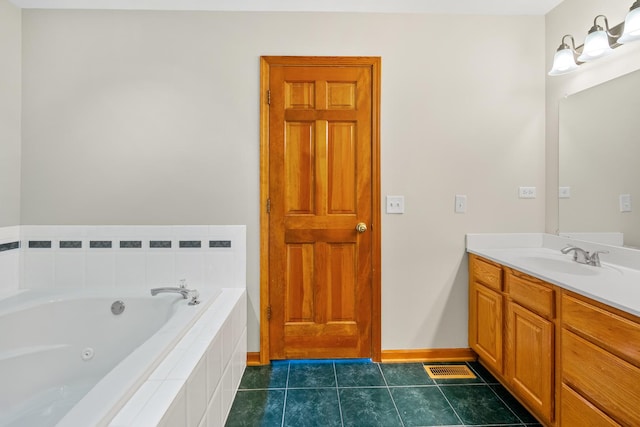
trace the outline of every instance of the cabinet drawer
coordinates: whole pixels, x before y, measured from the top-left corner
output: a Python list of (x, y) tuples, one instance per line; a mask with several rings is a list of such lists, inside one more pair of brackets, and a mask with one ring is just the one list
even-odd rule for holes
[(616, 427), (620, 425), (612, 420), (585, 399), (563, 383), (561, 394), (561, 421), (562, 425), (569, 426), (594, 427)]
[(640, 411), (638, 411), (638, 402), (640, 402), (640, 369), (617, 357), (563, 328), (562, 337), (562, 380), (578, 392), (613, 419), (623, 425), (640, 426)]
[(497, 291), (502, 291), (502, 269), (498, 266), (489, 263), (475, 256), (471, 256), (471, 274), (473, 279)]
[(507, 275), (507, 292), (512, 300), (546, 318), (554, 318), (554, 291), (552, 287), (544, 284), (536, 279), (510, 271)]
[(565, 326), (582, 334), (594, 342), (626, 360), (640, 366), (640, 324), (634, 322), (588, 303), (564, 294), (562, 300), (563, 322)]

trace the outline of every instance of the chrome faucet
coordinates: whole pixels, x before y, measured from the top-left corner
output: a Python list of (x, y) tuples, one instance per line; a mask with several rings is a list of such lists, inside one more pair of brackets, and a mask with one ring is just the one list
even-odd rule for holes
[(595, 251), (591, 254), (583, 249), (572, 245), (568, 245), (568, 246), (560, 250), (564, 254), (574, 251), (573, 259), (577, 262), (583, 264), (600, 267), (601, 265), (599, 254), (602, 253), (608, 253), (608, 251)]
[(573, 251), (574, 252), (573, 259), (577, 262), (583, 264), (589, 264), (590, 254), (586, 251), (581, 248), (574, 246), (570, 245), (560, 250), (563, 254), (567, 254)]
[(188, 305), (196, 305), (200, 303), (199, 299), (199, 292), (195, 289), (187, 289), (185, 283), (185, 279), (181, 279), (180, 282), (179, 287), (166, 287), (154, 288), (150, 290), (152, 297), (160, 293), (178, 293), (182, 295), (184, 299), (192, 298)]

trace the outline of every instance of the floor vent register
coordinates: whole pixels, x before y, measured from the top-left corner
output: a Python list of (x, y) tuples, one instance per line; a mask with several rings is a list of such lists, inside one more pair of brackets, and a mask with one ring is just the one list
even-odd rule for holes
[(465, 365), (425, 365), (424, 367), (426, 371), (430, 378), (435, 379), (472, 379), (476, 377), (472, 371)]

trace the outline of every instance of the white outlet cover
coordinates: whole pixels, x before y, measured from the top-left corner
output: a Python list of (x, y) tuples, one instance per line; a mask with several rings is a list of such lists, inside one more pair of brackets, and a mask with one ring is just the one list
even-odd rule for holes
[(465, 213), (467, 208), (467, 196), (465, 195), (455, 195), (455, 213)]
[(619, 196), (620, 212), (632, 212), (632, 204), (631, 195), (629, 194), (620, 194)]
[(396, 196), (386, 195), (386, 214), (403, 214), (405, 209), (404, 196)]
[(524, 199), (532, 199), (536, 198), (536, 187), (519, 187), (519, 198)]

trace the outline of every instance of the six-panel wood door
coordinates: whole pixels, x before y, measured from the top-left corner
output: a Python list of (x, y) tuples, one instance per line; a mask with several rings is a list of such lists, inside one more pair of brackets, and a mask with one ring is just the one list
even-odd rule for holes
[[(269, 78), (270, 103), (269, 108), (269, 249), (270, 359), (357, 357), (371, 357), (372, 262), (371, 258), (372, 188), (372, 127), (371, 66), (271, 66)], [(369, 230), (361, 232), (356, 231), (357, 223), (364, 223)]]

